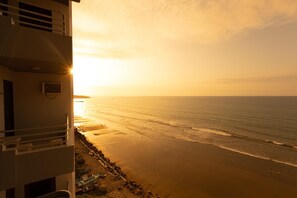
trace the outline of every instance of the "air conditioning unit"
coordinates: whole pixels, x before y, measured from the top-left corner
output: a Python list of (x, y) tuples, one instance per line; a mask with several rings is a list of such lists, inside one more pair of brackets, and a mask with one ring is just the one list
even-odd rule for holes
[(42, 83), (42, 93), (45, 94), (61, 94), (62, 90), (62, 86), (61, 83), (49, 83), (45, 82), (47, 83)]

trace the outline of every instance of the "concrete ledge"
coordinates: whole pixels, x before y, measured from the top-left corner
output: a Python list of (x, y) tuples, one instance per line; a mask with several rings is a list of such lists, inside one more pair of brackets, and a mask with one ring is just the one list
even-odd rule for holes
[(31, 151), (25, 152), (21, 154), (16, 154), (15, 150), (9, 151), (4, 151), (0, 152), (0, 160), (1, 164), (0, 173), (0, 191), (11, 188), (21, 184), (26, 184), (42, 180), (48, 178), (70, 173), (74, 171), (74, 146), (61, 146), (48, 149), (36, 151)]

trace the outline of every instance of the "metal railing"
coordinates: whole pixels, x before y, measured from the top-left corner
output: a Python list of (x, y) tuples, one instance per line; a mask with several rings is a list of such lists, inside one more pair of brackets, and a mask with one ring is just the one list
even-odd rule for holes
[[(58, 11), (47, 9), (51, 11), (51, 15), (42, 14), (42, 13), (27, 9), (25, 9), (18, 7), (2, 3), (0, 3), (0, 15), (8, 17), (12, 18), (11, 19), (11, 24), (14, 25), (18, 25), (41, 30), (52, 32), (57, 34), (66, 35), (66, 27), (65, 18), (64, 14)], [(25, 3), (29, 5), (31, 4)]]
[[(0, 131), (0, 151), (14, 150), (19, 153), (20, 152), (25, 152), (35, 150), (48, 148), (67, 145), (68, 136), (69, 130), (69, 124), (67, 124), (45, 127), (31, 128)], [(10, 136), (4, 136), (6, 135), (12, 135)]]

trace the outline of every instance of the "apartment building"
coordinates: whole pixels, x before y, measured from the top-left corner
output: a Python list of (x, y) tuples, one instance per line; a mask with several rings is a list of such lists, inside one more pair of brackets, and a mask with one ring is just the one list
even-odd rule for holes
[(68, 191), (74, 196), (74, 144), (73, 121), (73, 85), (70, 71), (72, 67), (72, 47), (71, 0), (0, 0), (0, 197), (37, 197), (52, 192), (62, 190)]

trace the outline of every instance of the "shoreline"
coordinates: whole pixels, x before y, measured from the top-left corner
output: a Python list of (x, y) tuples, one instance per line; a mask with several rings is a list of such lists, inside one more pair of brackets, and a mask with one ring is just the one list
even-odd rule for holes
[[(296, 168), (282, 164), (249, 156), (234, 152), (211, 145), (205, 144), (185, 142), (177, 139), (153, 138), (135, 134), (131, 135), (112, 131), (107, 133), (109, 127), (99, 121), (88, 120), (88, 118), (76, 117), (77, 126), (80, 131), (78, 136), (82, 136), (85, 143), (92, 151), (88, 150), (87, 155), (89, 157), (102, 167), (106, 166), (105, 162), (117, 166), (104, 156), (102, 151), (109, 156), (109, 158), (116, 161), (121, 164), (122, 169), (132, 178), (136, 180), (148, 189), (158, 193), (150, 196), (143, 196), (139, 194), (131, 192), (131, 187), (138, 186), (136, 182), (131, 179), (129, 185), (120, 177), (116, 178), (112, 171), (119, 168), (111, 168), (111, 177), (123, 182), (116, 187), (120, 187), (128, 191), (120, 190), (117, 195), (107, 197), (181, 197), (211, 197), (230, 196), (235, 197), (239, 196), (244, 197), (257, 196), (261, 194), (265, 197), (277, 196), (282, 197), (289, 197), (297, 193), (295, 186), (297, 179), (297, 175)], [(104, 157), (104, 162), (97, 161), (97, 157)], [(104, 172), (108, 172), (107, 167)]]
[[(75, 126), (75, 135), (76, 147), (79, 143), (88, 151), (87, 155), (97, 161), (97, 165), (102, 167), (105, 171), (103, 175), (104, 178), (108, 173), (115, 180), (120, 180), (121, 182), (114, 184), (118, 192), (112, 194), (117, 194), (119, 193), (123, 195), (123, 197), (131, 197), (132, 194), (136, 197), (160, 197), (160, 196), (151, 192), (150, 190), (146, 189), (141, 185), (135, 181), (127, 177), (127, 176), (117, 164), (113, 162), (103, 154), (103, 152), (96, 147), (86, 139), (86, 138), (82, 133), (86, 132)], [(94, 190), (89, 191), (81, 193), (83, 194), (78, 193), (78, 195), (85, 195), (93, 197), (102, 196), (102, 192), (104, 194), (113, 193), (106, 189), (100, 189), (100, 184), (95, 190), (100, 190), (97, 194), (93, 192)], [(83, 159), (85, 162), (86, 155), (82, 154), (82, 152), (78, 153), (76, 148), (76, 155)], [(91, 170), (96, 168), (94, 167), (90, 167), (91, 165), (86, 162), (86, 165), (91, 169), (87, 172), (92, 172)], [(123, 191), (123, 188), (127, 188), (128, 192)], [(114, 196), (118, 198), (118, 195)], [(76, 167), (77, 169), (77, 164)]]

